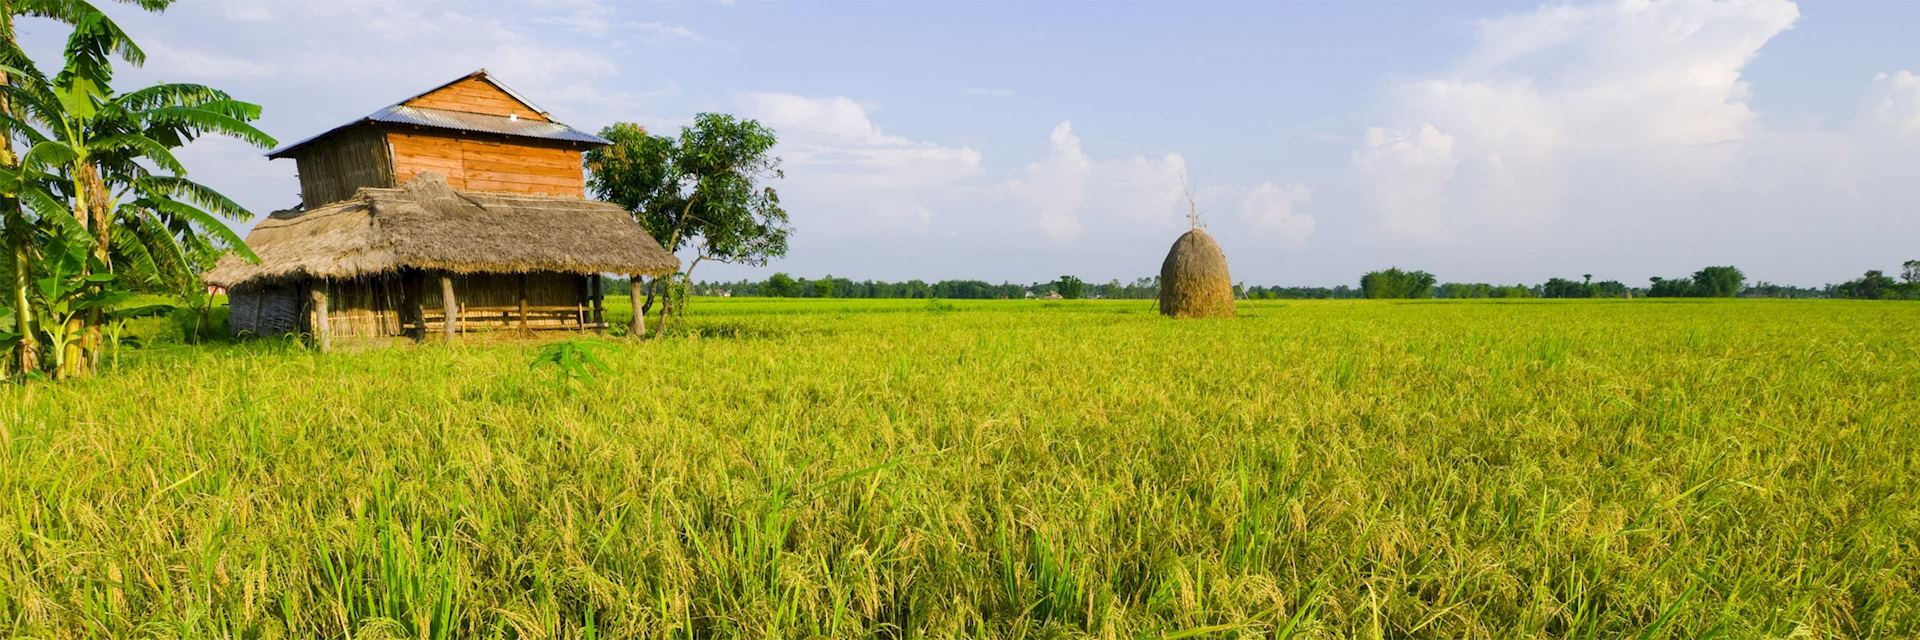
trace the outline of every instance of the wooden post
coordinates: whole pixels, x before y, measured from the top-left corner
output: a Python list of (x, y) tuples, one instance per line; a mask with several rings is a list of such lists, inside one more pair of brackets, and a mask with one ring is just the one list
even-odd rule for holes
[(450, 274), (442, 273), (439, 278), (440, 282), (443, 306), (443, 337), (448, 340), (452, 340), (455, 336), (459, 311), (455, 296), (453, 281)]
[(604, 329), (604, 307), (603, 303), (604, 293), (604, 285), (601, 275), (596, 273), (589, 276), (589, 293), (591, 304), (591, 320), (597, 328)]
[(642, 295), (642, 274), (631, 274), (630, 301), (633, 317), (629, 331), (629, 337), (638, 338), (645, 337), (646, 331)]
[(519, 324), (522, 331), (529, 331), (528, 316), (527, 281), (527, 277), (525, 273), (519, 275), (518, 284), (518, 304)]
[(315, 341), (322, 353), (330, 351), (330, 315), (326, 280), (315, 280), (310, 286), (310, 294), (313, 305), (314, 318), (313, 329)]

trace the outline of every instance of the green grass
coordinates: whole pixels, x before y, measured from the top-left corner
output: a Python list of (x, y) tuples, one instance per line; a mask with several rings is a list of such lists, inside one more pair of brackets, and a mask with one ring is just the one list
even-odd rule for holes
[(607, 370), (572, 380), (531, 365), (543, 343), (497, 340), (316, 355), (280, 341), (186, 347), (155, 337), (96, 380), (0, 387), (0, 637), (344, 638), (907, 637), (1913, 637), (1920, 634), (1920, 304), (1831, 301), (1246, 302), (1239, 320), (1167, 322), (1142, 302), (701, 300), (681, 336), (595, 351)]

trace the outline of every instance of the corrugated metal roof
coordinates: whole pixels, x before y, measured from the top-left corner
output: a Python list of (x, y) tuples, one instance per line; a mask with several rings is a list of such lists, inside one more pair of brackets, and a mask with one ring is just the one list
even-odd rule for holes
[(493, 78), (483, 69), (426, 92), (380, 110), (360, 119), (269, 152), (268, 158), (283, 158), (296, 149), (348, 128), (369, 123), (380, 123), (499, 135), (595, 145), (609, 145), (610, 141), (556, 122), (436, 109), (405, 106), (407, 102), (465, 79), (478, 78), (492, 84), (538, 113), (547, 114), (519, 94)]
[(574, 129), (561, 123), (446, 110), (395, 105), (380, 110), (366, 117), (368, 121), (494, 134), (605, 145), (611, 143), (603, 138)]

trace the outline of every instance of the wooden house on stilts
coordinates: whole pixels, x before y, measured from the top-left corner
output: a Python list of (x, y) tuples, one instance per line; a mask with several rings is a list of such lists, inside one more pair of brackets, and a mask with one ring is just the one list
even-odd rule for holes
[(268, 155), (296, 160), (303, 203), (299, 208), (272, 214), (246, 237), (260, 263), (228, 257), (204, 276), (207, 283), (228, 289), (235, 333), (261, 335), (308, 333), (324, 344), (335, 338), (422, 337), (486, 329), (576, 329), (604, 327), (601, 273), (659, 276), (677, 270), (679, 263), (620, 206), (585, 199), (581, 153), (608, 142), (557, 122), (481, 70)]

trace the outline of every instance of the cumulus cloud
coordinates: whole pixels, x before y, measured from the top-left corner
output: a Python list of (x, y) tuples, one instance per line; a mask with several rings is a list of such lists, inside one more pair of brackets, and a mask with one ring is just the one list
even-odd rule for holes
[(1245, 221), (1254, 228), (1263, 231), (1288, 243), (1297, 246), (1313, 233), (1316, 223), (1313, 217), (1297, 210), (1298, 206), (1310, 200), (1311, 192), (1306, 186), (1298, 184), (1276, 184), (1272, 182), (1264, 182), (1248, 190), (1242, 201), (1240, 211)]
[(1884, 72), (1875, 75), (1868, 91), (1867, 114), (1874, 124), (1887, 127), (1903, 138), (1920, 136), (1920, 77), (1905, 69), (1888, 74)]
[(264, 77), (272, 75), (275, 71), (273, 67), (264, 63), (239, 57), (223, 55), (201, 50), (183, 47), (160, 41), (150, 41), (143, 46), (149, 57), (149, 63), (170, 68), (175, 68), (193, 76), (207, 78)]
[(883, 132), (870, 118), (864, 106), (846, 97), (816, 98), (780, 93), (760, 93), (743, 96), (742, 111), (770, 126), (782, 136), (780, 154), (794, 171), (838, 182), (842, 186), (921, 188), (952, 184), (973, 177), (980, 172), (981, 152), (964, 146), (949, 146), (916, 141)]
[[(911, 252), (916, 243), (931, 242), (952, 252), (956, 237), (976, 247), (1112, 247), (1119, 243), (1158, 244), (1183, 226), (1186, 161), (1180, 154), (1099, 156), (1089, 153), (1071, 120), (1058, 123), (1046, 136), (1039, 158), (1020, 164), (1009, 175), (991, 175), (983, 153), (970, 147), (917, 140), (883, 130), (869, 107), (845, 96), (817, 97), (759, 92), (738, 97), (739, 110), (777, 130), (788, 178), (778, 186), (790, 210), (808, 212), (808, 243), (833, 244), (838, 239), (887, 237), (892, 250)], [(1298, 209), (1310, 196), (1305, 186), (1267, 182), (1251, 188), (1210, 186), (1203, 189), (1209, 202), (1227, 203), (1238, 213), (1224, 222), (1297, 245), (1313, 232), (1315, 220)]]
[(1444, 213), (1457, 161), (1453, 154), (1454, 138), (1429, 124), (1423, 124), (1413, 131), (1400, 131), (1377, 127), (1370, 128), (1364, 136), (1365, 145), (1353, 155), (1363, 177), (1375, 186), (1370, 192), (1373, 205), (1381, 214), (1381, 225), (1389, 231), (1402, 234), (1436, 237), (1446, 235), (1447, 229)]
[(743, 95), (739, 101), (742, 112), (778, 131), (781, 141), (777, 153), (783, 158), (789, 179), (781, 185), (784, 200), (791, 209), (817, 211), (828, 232), (868, 234), (930, 231), (935, 221), (934, 208), (949, 198), (945, 191), (962, 187), (981, 173), (982, 154), (968, 147), (921, 142), (883, 132), (871, 119), (865, 106), (845, 97), (813, 97), (775, 93)]
[(1559, 5), (1479, 23), (1474, 47), (1445, 73), (1392, 87), (1387, 123), (1369, 130), (1355, 159), (1384, 229), (1403, 234), (1436, 234), (1460, 223), (1532, 226), (1553, 218), (1564, 208), (1570, 178), (1604, 176), (1658, 186), (1709, 184), (1726, 178), (1730, 163), (1738, 157), (1738, 144), (1760, 127), (1741, 71), (1767, 41), (1791, 27), (1800, 13), (1786, 0), (1743, 2), (1618, 0), (1596, 5)]
[(1167, 154), (1157, 158), (1134, 156), (1111, 160), (1088, 157), (1070, 121), (1062, 121), (1049, 135), (1049, 152), (1045, 158), (1028, 164), (1020, 175), (998, 187), (1029, 215), (1038, 231), (1059, 244), (1080, 239), (1087, 219), (1130, 226), (1169, 226), (1177, 217), (1177, 205), (1183, 193), (1186, 162), (1179, 154)]
[(635, 22), (626, 26), (625, 33), (643, 42), (650, 44), (673, 44), (677, 43), (694, 44), (706, 42), (708, 38), (688, 27), (654, 22)]
[(1029, 164), (1023, 176), (1007, 184), (1006, 188), (1035, 213), (1039, 230), (1055, 240), (1065, 241), (1077, 238), (1081, 231), (1079, 214), (1086, 195), (1088, 180), (1092, 171), (1091, 163), (1082, 151), (1079, 138), (1073, 134), (1070, 122), (1062, 122), (1050, 133), (1050, 153), (1046, 159)]

